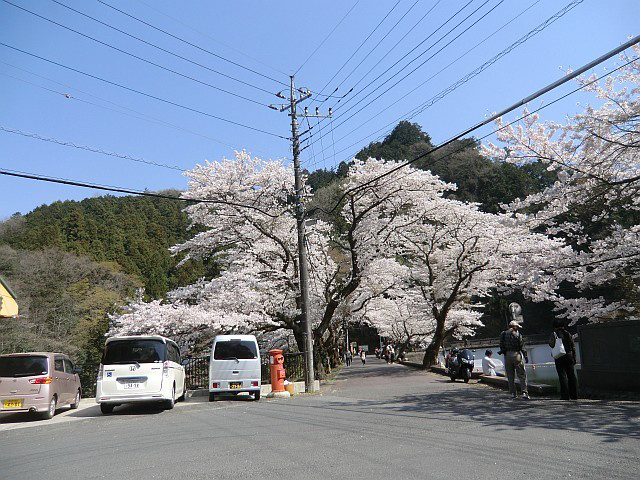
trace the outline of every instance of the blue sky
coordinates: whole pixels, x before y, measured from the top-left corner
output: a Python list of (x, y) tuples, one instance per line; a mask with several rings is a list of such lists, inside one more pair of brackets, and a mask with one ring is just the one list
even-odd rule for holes
[[(324, 93), (344, 94), (355, 85), (354, 90), (336, 105), (337, 98), (310, 104), (310, 110), (334, 106), (333, 135), (330, 121), (324, 121), (326, 135), (301, 154), (304, 168), (330, 168), (350, 156), (379, 135), (368, 136), (456, 82), (568, 4), (569, 0), (512, 1), (488, 0), (420, 0), (382, 1), (250, 1), (216, 2), (202, 1), (104, 0), (110, 4), (246, 68), (242, 68), (160, 33), (94, 0), (58, 0), (64, 4), (172, 52), (251, 85), (247, 86), (144, 44), (71, 11), (50, 0), (10, 0), (38, 14), (182, 74), (264, 104), (282, 102), (267, 92), (278, 92), (341, 19), (345, 19), (296, 74), (296, 85), (317, 92), (330, 82)], [(234, 147), (267, 158), (291, 158), (289, 141), (228, 123), (133, 93), (0, 46), (0, 126), (36, 134), (188, 170), (199, 162), (233, 156)], [(585, 0), (563, 17), (413, 119), (438, 143), (560, 77), (565, 69), (579, 67), (639, 33), (640, 3), (634, 0)], [(289, 116), (158, 68), (94, 42), (0, 1), (0, 42), (176, 103), (285, 137), (290, 134)], [(187, 183), (180, 171), (89, 152), (0, 131), (0, 168), (140, 190), (183, 189)], [(0, 219), (58, 200), (76, 200), (102, 194), (92, 190), (0, 176)], [(575, 103), (589, 98), (576, 94), (545, 111), (543, 117), (559, 121), (579, 108)], [(425, 54), (350, 111), (346, 111), (426, 49)], [(332, 81), (328, 82), (389, 11), (388, 17)], [(529, 105), (533, 109), (575, 87), (570, 84)], [(356, 112), (426, 59), (426, 63), (360, 112)], [(397, 61), (401, 61), (366, 89), (362, 89)], [(430, 35), (433, 35), (404, 60), (400, 59)], [(455, 60), (491, 34), (489, 39), (460, 59)], [(374, 50), (373, 48), (405, 14), (393, 31)], [(401, 41), (402, 37), (430, 10), (429, 14)], [(446, 36), (447, 32), (471, 13), (468, 19)], [(457, 16), (441, 28), (444, 22), (461, 9)], [(486, 126), (477, 136), (490, 132)], [(368, 57), (347, 77), (368, 53)]]

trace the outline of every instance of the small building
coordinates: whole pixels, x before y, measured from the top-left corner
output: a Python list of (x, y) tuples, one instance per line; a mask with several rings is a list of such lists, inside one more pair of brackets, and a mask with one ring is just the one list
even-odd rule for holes
[(0, 275), (0, 318), (9, 318), (18, 317), (19, 309), (16, 295), (3, 278)]

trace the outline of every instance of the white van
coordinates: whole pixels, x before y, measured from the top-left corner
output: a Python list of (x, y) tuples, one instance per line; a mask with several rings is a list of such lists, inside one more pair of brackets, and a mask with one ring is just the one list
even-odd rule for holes
[(214, 401), (217, 395), (223, 393), (236, 394), (240, 392), (248, 392), (253, 395), (255, 400), (260, 400), (261, 376), (261, 365), (258, 345), (255, 335), (217, 335), (214, 340), (211, 353), (209, 372), (209, 400)]
[(97, 379), (96, 402), (100, 404), (102, 413), (111, 413), (114, 407), (125, 403), (160, 402), (166, 410), (173, 408), (176, 400), (185, 400), (185, 370), (181, 363), (180, 351), (176, 343), (161, 336), (121, 336), (107, 339)]

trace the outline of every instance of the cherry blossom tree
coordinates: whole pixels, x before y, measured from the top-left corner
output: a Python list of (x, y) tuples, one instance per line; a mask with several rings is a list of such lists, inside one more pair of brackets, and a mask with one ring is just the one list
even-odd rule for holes
[[(537, 115), (528, 115), (519, 126), (506, 126), (499, 120), (498, 142), (486, 145), (483, 152), (490, 157), (520, 164), (536, 160), (546, 163), (549, 170), (557, 171), (558, 179), (555, 184), (541, 192), (516, 201), (505, 207), (522, 224), (553, 237), (563, 238), (575, 253), (553, 267), (556, 285), (566, 282), (585, 294), (580, 298), (564, 298), (558, 294), (548, 296), (572, 322), (582, 320), (597, 321), (630, 314), (633, 297), (638, 295), (638, 277), (640, 273), (640, 61), (634, 61), (599, 83), (594, 76), (577, 80), (585, 90), (595, 95), (598, 106), (587, 105), (582, 112), (567, 119), (566, 123), (542, 122)], [(593, 292), (624, 282), (625, 299), (617, 301), (607, 300)], [(640, 54), (640, 46), (634, 46), (635, 58)], [(628, 63), (630, 59), (622, 55), (621, 62)]]

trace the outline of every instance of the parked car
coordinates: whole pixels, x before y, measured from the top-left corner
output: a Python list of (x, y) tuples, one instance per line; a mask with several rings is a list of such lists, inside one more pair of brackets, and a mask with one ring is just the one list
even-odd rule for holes
[(80, 402), (81, 394), (81, 386), (78, 371), (69, 357), (60, 353), (38, 352), (21, 353), (0, 355), (0, 412), (32, 412), (40, 414), (43, 418), (48, 419), (52, 418), (59, 407), (68, 406), (73, 409), (77, 408)]
[(96, 392), (96, 402), (100, 404), (102, 413), (111, 413), (116, 406), (129, 403), (152, 402), (159, 403), (166, 409), (172, 409), (176, 401), (184, 400), (186, 392), (185, 371), (181, 361), (180, 349), (174, 341), (160, 336), (121, 336), (107, 339), (97, 379)]
[(260, 400), (261, 378), (261, 366), (258, 345), (255, 335), (217, 335), (213, 342), (209, 367), (209, 400), (213, 402), (218, 394), (225, 393), (236, 394), (242, 392), (249, 392), (256, 400)]

